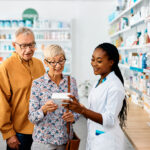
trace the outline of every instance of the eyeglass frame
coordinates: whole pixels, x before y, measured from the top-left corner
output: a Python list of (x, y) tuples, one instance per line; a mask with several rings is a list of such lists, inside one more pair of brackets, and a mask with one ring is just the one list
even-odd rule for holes
[[(60, 66), (61, 64), (61, 66), (65, 64), (66, 60), (66, 58), (65, 58), (62, 60), (57, 62), (49, 61), (46, 59), (44, 59), (47, 63), (51, 65), (52, 67), (56, 67), (58, 63)], [(52, 63), (55, 63), (55, 65), (53, 66)], [(59, 63), (62, 62), (63, 62), (63, 64)]]
[[(26, 47), (32, 48), (32, 49), (35, 48), (36, 48), (36, 42), (34, 42), (27, 44), (20, 44), (16, 42), (13, 43), (17, 44), (20, 48), (20, 49), (24, 50), (28, 48)], [(31, 43), (32, 44), (34, 44), (34, 47), (32, 47)], [(21, 47), (24, 45), (25, 45), (25, 48)]]

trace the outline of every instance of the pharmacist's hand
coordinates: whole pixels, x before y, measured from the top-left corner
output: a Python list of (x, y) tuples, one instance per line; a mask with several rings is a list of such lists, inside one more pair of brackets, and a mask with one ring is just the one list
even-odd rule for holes
[(45, 116), (47, 113), (48, 112), (53, 112), (59, 107), (51, 100), (50, 100), (45, 103), (46, 104), (41, 107), (44, 114)]
[(14, 136), (13, 136), (7, 139), (7, 143), (9, 147), (9, 148), (17, 150), (19, 150), (19, 147), (20, 143), (16, 135)]
[(63, 117), (62, 115), (62, 119), (66, 121), (67, 122), (71, 122), (71, 123), (75, 121), (73, 113), (68, 111), (69, 112), (64, 112)]
[(74, 101), (68, 100), (63, 100), (64, 103), (68, 103), (66, 104), (62, 104), (62, 106), (63, 106), (67, 109), (74, 111), (74, 112), (82, 114), (82, 112), (83, 112), (85, 108), (84, 105), (80, 104), (76, 98), (74, 97), (76, 96), (71, 95), (67, 95)]

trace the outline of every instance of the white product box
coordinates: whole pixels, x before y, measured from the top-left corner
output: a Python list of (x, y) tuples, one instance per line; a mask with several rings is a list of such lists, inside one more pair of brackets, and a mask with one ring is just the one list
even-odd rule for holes
[(67, 96), (71, 94), (69, 93), (53, 93), (51, 98), (54, 102), (56, 104), (61, 105), (63, 103), (64, 104), (64, 102), (61, 101), (63, 100), (70, 100), (70, 97)]

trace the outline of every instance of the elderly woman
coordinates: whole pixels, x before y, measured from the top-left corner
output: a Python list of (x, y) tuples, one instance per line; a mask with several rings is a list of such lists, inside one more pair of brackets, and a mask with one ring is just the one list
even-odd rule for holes
[[(66, 59), (65, 54), (63, 50), (60, 46), (56, 45), (50, 45), (44, 49), (44, 57), (45, 57), (44, 61), (47, 67), (49, 67), (49, 71), (46, 73), (41, 77), (36, 80), (34, 80), (32, 85), (30, 101), (29, 108), (29, 119), (35, 126), (34, 125), (33, 139), (32, 150), (65, 150), (65, 146), (67, 142), (68, 138), (67, 129), (67, 122), (73, 123), (74, 122), (79, 118), (79, 114), (75, 113), (70, 112), (72, 111), (66, 112), (65, 108), (56, 104), (51, 99), (53, 93), (67, 93), (68, 91), (68, 76), (62, 74), (64, 67)], [(70, 77), (70, 91), (71, 95), (74, 95), (78, 100), (78, 93), (77, 89), (76, 80), (72, 77)], [(70, 133), (70, 138), (74, 137), (73, 136), (73, 128), (71, 124)]]

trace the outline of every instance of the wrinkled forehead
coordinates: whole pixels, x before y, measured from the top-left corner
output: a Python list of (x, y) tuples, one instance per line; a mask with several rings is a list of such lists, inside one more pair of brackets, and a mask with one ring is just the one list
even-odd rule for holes
[(23, 32), (25, 33), (20, 33), (15, 36), (15, 40), (17, 40), (21, 38), (21, 39), (26, 38), (34, 39), (35, 38), (33, 33), (29, 32)]
[(27, 43), (31, 43), (35, 42), (35, 39), (33, 34), (31, 33), (22, 33), (18, 35), (15, 40), (17, 42), (26, 43), (29, 44)]

